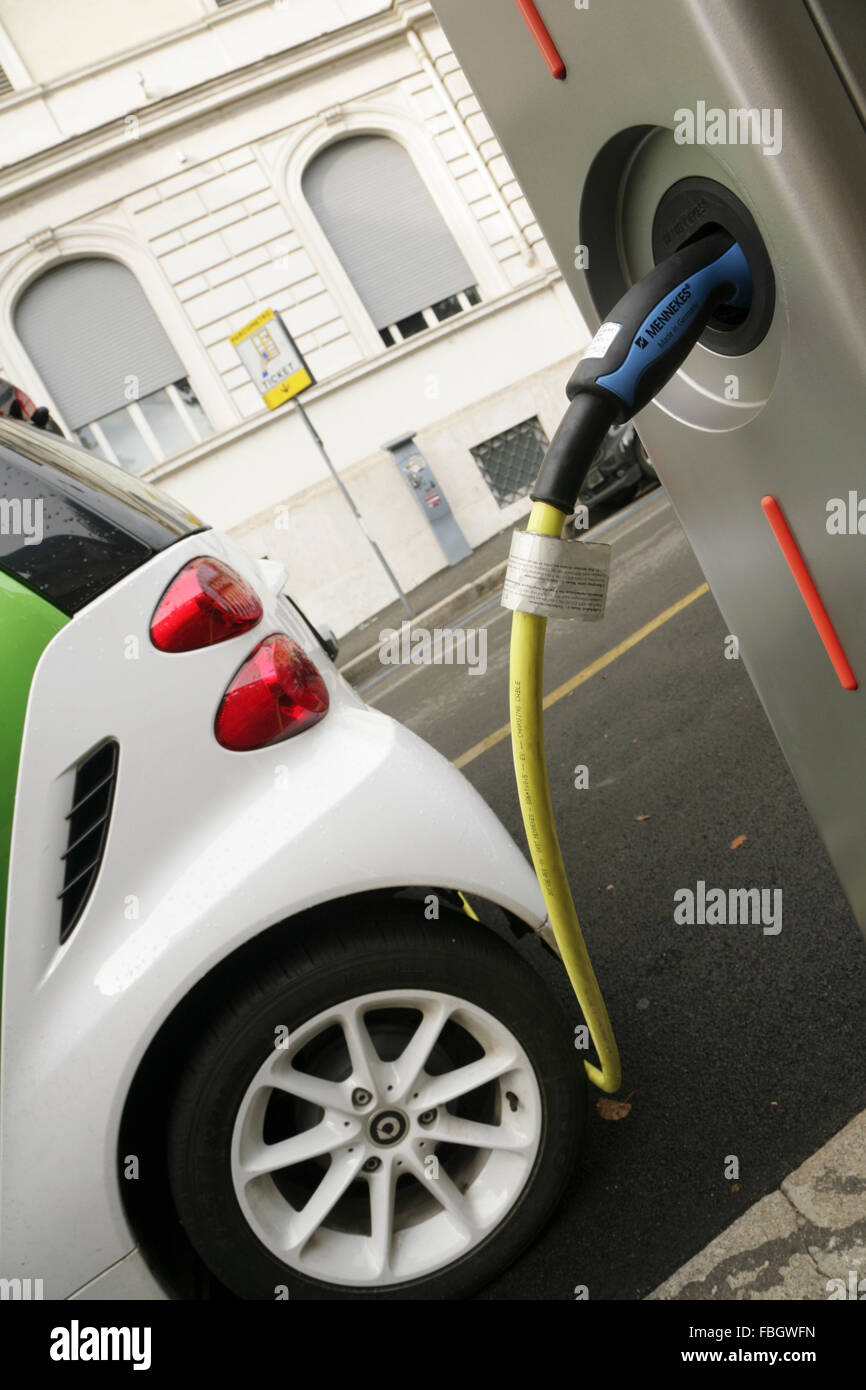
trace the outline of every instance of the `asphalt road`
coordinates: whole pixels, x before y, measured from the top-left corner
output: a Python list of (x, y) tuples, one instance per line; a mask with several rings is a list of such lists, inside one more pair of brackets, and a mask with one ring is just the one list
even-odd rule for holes
[[(514, 1267), (481, 1295), (486, 1299), (572, 1299), (576, 1285), (587, 1285), (590, 1299), (636, 1299), (649, 1292), (866, 1106), (866, 947), (740, 661), (724, 658), (725, 623), (707, 592), (548, 710), (545, 723), (554, 806), (576, 902), (619, 1042), (631, 1114), (619, 1122), (603, 1121), (593, 1103), (586, 1151), (568, 1197), (548, 1230)], [(545, 691), (551, 691), (702, 584), (703, 578), (664, 495), (655, 492), (604, 524), (613, 554), (607, 616), (599, 624), (548, 623)], [(366, 699), (416, 730), (451, 759), (473, 748), (506, 722), (509, 616), (494, 603), (469, 623), (487, 630), (487, 672), (437, 665), (392, 671), (365, 691)], [(781, 888), (782, 931), (768, 936), (759, 926), (674, 925), (674, 892), (702, 880), (709, 886)], [(507, 739), (469, 760), (464, 772), (524, 845)], [(554, 987), (572, 1024), (580, 1019), (564, 974), (531, 941), (526, 948)], [(573, 770), (579, 763), (589, 767), (589, 789), (575, 790)], [(738, 1183), (723, 1176), (728, 1155), (739, 1158)]]

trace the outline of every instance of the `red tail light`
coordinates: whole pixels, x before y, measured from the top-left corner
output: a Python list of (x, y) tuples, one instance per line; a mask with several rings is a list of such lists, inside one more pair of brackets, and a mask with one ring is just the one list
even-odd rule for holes
[(199, 649), (227, 640), (252, 628), (261, 620), (263, 609), (258, 595), (242, 577), (222, 562), (210, 557), (199, 557), (182, 568), (162, 597), (151, 622), (151, 636), (155, 646), (162, 651), (176, 653)]
[(233, 751), (246, 751), (266, 746), (294, 736), (320, 721), (328, 710), (329, 698), (323, 679), (314, 664), (296, 642), (283, 634), (273, 634), (264, 640), (253, 652), (237, 673), (223, 698), (215, 723), (216, 738), (222, 746)]

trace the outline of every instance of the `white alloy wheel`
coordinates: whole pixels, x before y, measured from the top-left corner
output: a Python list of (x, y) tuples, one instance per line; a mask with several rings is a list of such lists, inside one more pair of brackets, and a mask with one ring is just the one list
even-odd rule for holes
[(535, 1072), (522, 1046), (502, 1022), (466, 999), (430, 990), (403, 988), (364, 993), (321, 1012), (292, 1031), (278, 1029), (274, 1047), (252, 1079), (238, 1109), (231, 1139), (231, 1175), (237, 1201), (253, 1233), (281, 1263), (309, 1278), (347, 1286), (382, 1287), (426, 1277), (466, 1255), (488, 1237), (522, 1195), (535, 1165), (543, 1130), (543, 1103)]
[(448, 910), (428, 921), (417, 898), (342, 907), (327, 905), (307, 921), (305, 931), (269, 954), (266, 939), (238, 967), (221, 1000), (215, 1000), (179, 1077), (166, 1138), (166, 1160), (174, 1211), (215, 1292), (253, 1300), (433, 1300), (465, 1298), (511, 1269), (548, 1221), (573, 1176), (586, 1125), (587, 1081), (573, 1029), (547, 982), (522, 954), (484, 925)]

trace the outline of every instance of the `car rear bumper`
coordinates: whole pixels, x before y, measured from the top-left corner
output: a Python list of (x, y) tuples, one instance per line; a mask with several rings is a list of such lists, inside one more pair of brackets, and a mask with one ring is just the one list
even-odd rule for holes
[[(41, 1278), (48, 1298), (67, 1298), (125, 1259), (134, 1245), (121, 1198), (118, 1141), (124, 1104), (138, 1066), (162, 1023), (199, 980), (246, 941), (317, 904), (371, 890), (411, 886), (456, 889), (497, 903), (538, 930), (545, 916), (533, 870), (494, 814), (454, 766), (396, 722), (364, 706), (320, 652), (313, 652), (331, 692), (331, 710), (320, 724), (285, 744), (247, 754), (231, 754), (217, 745), (212, 732), (215, 703), (245, 654), (247, 637), (188, 657), (156, 653), (142, 629), (172, 574), (197, 552), (220, 554), (261, 588), (253, 563), (227, 541), (211, 533), (180, 542), (78, 615), (46, 648), (34, 678), (22, 749), (7, 920), (0, 1096), (0, 1276)], [(92, 894), (69, 940), (59, 944), (57, 899), (68, 804), (77, 759), (109, 734), (120, 743), (119, 771), (106, 851)], [(291, 627), (275, 599), (262, 620), (261, 633)], [(129, 635), (141, 635), (136, 662), (123, 657)], [(57, 690), (70, 691), (62, 720), (57, 718)]]

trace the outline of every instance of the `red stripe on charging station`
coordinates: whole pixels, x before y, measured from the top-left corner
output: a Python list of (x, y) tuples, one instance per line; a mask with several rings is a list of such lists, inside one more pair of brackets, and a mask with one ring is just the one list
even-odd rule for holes
[(761, 505), (805, 603), (839, 680), (846, 690), (858, 689), (858, 683), (844, 652), (843, 648), (777, 500), (770, 494), (762, 499)]
[(533, 0), (516, 0), (516, 4), (529, 28), (536, 43), (544, 58), (553, 77), (559, 80), (565, 79), (566, 73), (566, 66), (553, 41), (541, 17)]

